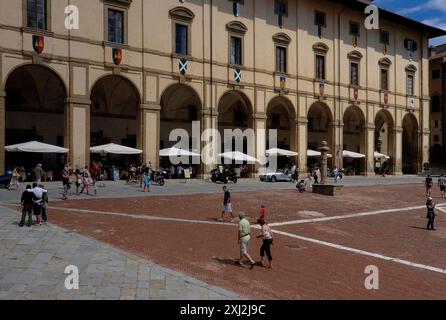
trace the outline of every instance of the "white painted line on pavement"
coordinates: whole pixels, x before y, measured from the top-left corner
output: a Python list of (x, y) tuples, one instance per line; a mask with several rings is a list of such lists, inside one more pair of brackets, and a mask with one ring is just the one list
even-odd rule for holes
[(346, 215), (327, 217), (322, 218), (306, 219), (297, 220), (279, 223), (271, 223), (270, 226), (273, 227), (289, 225), (311, 223), (329, 221), (336, 220), (340, 220), (353, 218), (360, 217), (376, 215), (387, 213), (394, 213), (398, 212), (414, 210), (418, 210), (426, 208), (426, 206), (418, 206), (416, 207), (412, 207), (393, 209), (382, 210), (376, 211), (359, 213)]
[[(371, 257), (404, 265), (415, 268), (435, 272), (437, 273), (446, 274), (446, 270), (440, 268), (413, 262), (397, 258), (390, 257), (383, 255), (362, 250), (348, 247), (324, 241), (301, 236), (277, 230), (273, 230), (273, 233), (284, 236), (332, 248), (357, 254)], [(175, 218), (158, 217), (139, 215), (135, 215), (123, 213), (104, 212), (91, 210), (74, 209), (66, 208), (50, 207), (53, 209), (72, 212), (91, 213), (127, 217), (138, 219), (156, 221), (165, 221), (180, 222), (211, 225), (236, 226), (232, 223), (224, 223), (207, 221), (197, 220), (191, 220)], [(395, 209), (378, 211), (372, 214), (379, 214), (377, 212), (392, 212), (405, 211), (405, 210), (425, 208), (425, 206), (420, 207), (416, 207), (401, 209)], [(253, 229), (260, 229), (260, 227), (254, 224)]]
[(416, 263), (411, 262), (406, 260), (386, 256), (379, 254), (373, 253), (366, 251), (352, 248), (323, 241), (310, 238), (304, 237), (289, 233), (275, 230), (273, 230), (273, 233), (304, 241), (345, 251), (365, 256), (368, 256), (387, 261), (389, 261), (408, 266), (429, 271), (446, 274), (446, 270), (439, 268), (427, 265)]

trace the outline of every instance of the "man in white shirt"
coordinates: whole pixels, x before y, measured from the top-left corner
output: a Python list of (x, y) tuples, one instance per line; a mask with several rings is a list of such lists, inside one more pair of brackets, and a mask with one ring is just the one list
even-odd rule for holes
[(35, 214), (37, 218), (37, 224), (42, 225), (41, 215), (42, 211), (43, 201), (43, 195), (49, 192), (46, 189), (40, 188), (37, 183), (33, 183), (33, 189), (30, 189), (26, 191), (31, 192), (34, 194), (33, 205), (34, 216)]

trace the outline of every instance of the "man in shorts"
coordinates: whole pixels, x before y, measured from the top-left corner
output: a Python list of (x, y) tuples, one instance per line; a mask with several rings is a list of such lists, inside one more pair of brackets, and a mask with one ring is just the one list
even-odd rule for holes
[(442, 199), (446, 199), (446, 178), (443, 173), (439, 179), (438, 180), (438, 185), (440, 189), (441, 193), (441, 195)]
[(244, 212), (240, 212), (239, 217), (240, 218), (238, 236), (238, 242), (240, 246), (240, 259), (238, 262), (239, 266), (243, 264), (243, 257), (247, 258), (249, 260), (251, 269), (255, 266), (255, 262), (251, 257), (248, 252), (249, 246), (249, 242), (251, 238), (250, 231), (250, 224), (248, 220), (246, 219), (246, 215)]
[(221, 218), (218, 220), (221, 222), (225, 221), (224, 220), (224, 216), (227, 214), (231, 215), (232, 221), (234, 220), (234, 216), (232, 210), (231, 194), (228, 190), (226, 186), (223, 187), (224, 197), (224, 206), (222, 211)]

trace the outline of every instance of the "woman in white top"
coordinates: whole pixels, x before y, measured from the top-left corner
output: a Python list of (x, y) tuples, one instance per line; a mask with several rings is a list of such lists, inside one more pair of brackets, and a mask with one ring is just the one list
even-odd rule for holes
[(271, 246), (273, 243), (273, 236), (271, 228), (265, 220), (259, 219), (258, 222), (260, 224), (261, 228), (261, 234), (256, 238), (261, 238), (263, 239), (263, 243), (260, 252), (261, 259), (260, 263), (263, 267), (264, 266), (263, 261), (264, 261), (265, 253), (268, 258), (269, 264), (268, 268), (272, 269), (272, 259), (273, 261), (271, 250)]

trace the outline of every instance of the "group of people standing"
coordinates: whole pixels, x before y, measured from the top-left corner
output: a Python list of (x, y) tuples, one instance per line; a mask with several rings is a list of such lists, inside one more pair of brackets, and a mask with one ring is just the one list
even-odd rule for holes
[[(274, 240), (272, 231), (267, 221), (267, 211), (266, 206), (261, 204), (260, 216), (257, 222), (259, 224), (261, 232), (257, 237), (262, 239), (262, 245), (260, 249), (260, 260), (259, 265), (264, 266), (265, 255), (268, 259), (268, 268), (272, 268), (273, 259), (271, 249)], [(243, 259), (245, 258), (249, 261), (251, 270), (257, 263), (252, 258), (249, 253), (249, 245), (251, 238), (251, 225), (244, 212), (240, 212), (238, 218), (239, 218), (238, 227), (238, 235), (237, 237), (240, 250), (240, 257), (236, 264), (243, 266)], [(229, 215), (233, 223), (235, 219), (232, 208), (232, 204), (231, 193), (225, 185), (223, 188), (224, 195), (223, 208), (220, 220), (219, 221), (224, 222), (225, 215)]]
[(43, 185), (36, 183), (32, 185), (27, 185), (26, 189), (23, 193), (21, 198), (22, 208), (22, 216), (19, 225), (21, 227), (25, 226), (25, 224), (29, 227), (31, 227), (33, 223), (33, 214), (35, 215), (37, 220), (37, 224), (41, 226), (44, 222), (46, 225), (48, 218), (47, 214), (48, 200), (48, 192)]

